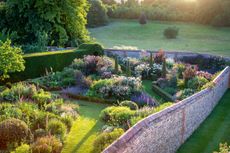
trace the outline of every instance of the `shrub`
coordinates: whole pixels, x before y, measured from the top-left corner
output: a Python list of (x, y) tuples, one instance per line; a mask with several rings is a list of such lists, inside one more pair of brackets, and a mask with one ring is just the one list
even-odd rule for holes
[(162, 73), (162, 65), (158, 64), (156, 64), (154, 63), (151, 68), (150, 70), (150, 74), (153, 81), (154, 79), (154, 81), (161, 77)]
[(100, 115), (100, 118), (105, 122), (115, 126), (124, 126), (124, 128), (127, 128), (129, 123), (129, 121), (134, 114), (134, 111), (130, 110), (131, 109), (127, 107), (117, 106), (119, 107), (114, 106), (110, 106), (112, 107), (109, 107), (103, 110), (102, 111)]
[(94, 142), (93, 147), (93, 152), (95, 153), (99, 153), (101, 152), (112, 143), (124, 133), (123, 129), (118, 128), (120, 129), (115, 129), (111, 132), (104, 132), (99, 135)]
[(188, 89), (185, 89), (181, 91), (178, 93), (177, 94), (177, 98), (180, 100), (182, 100), (194, 94), (196, 92), (192, 89), (186, 88)]
[(67, 116), (61, 117), (61, 121), (65, 124), (69, 131), (71, 129), (73, 122), (73, 117), (69, 115), (65, 115)]
[(0, 124), (0, 149), (4, 150), (8, 148), (6, 147), (9, 145), (15, 144), (19, 144), (22, 142), (30, 142), (32, 139), (32, 135), (30, 130), (26, 124), (26, 123), (20, 120), (12, 118), (4, 120)]
[(10, 152), (12, 153), (32, 153), (29, 145), (27, 144), (21, 144), (20, 146), (15, 149), (15, 151)]
[(50, 103), (51, 101), (51, 93), (47, 92), (45, 92), (45, 91), (41, 89), (42, 90), (40, 90), (35, 94), (34, 95), (33, 97), (32, 97), (35, 102), (37, 103), (40, 108), (44, 108), (46, 104)]
[(7, 41), (3, 43), (4, 42), (0, 41), (0, 62), (1, 60), (0, 67), (0, 80), (5, 80), (3, 79), (9, 78), (9, 72), (19, 72), (24, 70), (25, 68), (24, 64), (25, 62), (22, 55), (22, 51), (21, 48), (16, 47), (12, 47), (11, 45), (11, 41), (9, 40), (8, 40)]
[(61, 153), (62, 145), (62, 143), (57, 139), (53, 136), (45, 136), (47, 137), (42, 137), (37, 139), (32, 145), (31, 148), (32, 148), (32, 152), (35, 153)]
[(219, 151), (217, 152), (213, 152), (216, 153), (229, 153), (230, 151), (230, 145), (229, 147), (227, 143), (222, 144), (221, 142), (219, 145)]
[(183, 73), (183, 78), (185, 82), (186, 84), (187, 82), (187, 81), (195, 77), (196, 75), (196, 69), (190, 66), (189, 66), (187, 67), (186, 67), (185, 71)]
[(131, 94), (135, 92), (140, 91), (142, 86), (141, 83), (141, 79), (139, 78), (130, 77), (120, 76), (114, 76), (113, 78), (100, 80), (94, 82), (87, 93), (88, 96), (92, 97), (105, 98), (122, 100), (130, 98)]
[(146, 79), (150, 77), (150, 69), (151, 69), (149, 65), (150, 64), (140, 64), (136, 66), (134, 71), (135, 75), (135, 76), (139, 77), (140, 76), (143, 78), (141, 79)]
[(171, 95), (174, 95), (177, 91), (175, 88), (171, 87), (167, 87), (163, 88), (163, 90)]
[(120, 104), (120, 106), (124, 106), (128, 107), (132, 110), (137, 110), (138, 109), (138, 105), (135, 103), (131, 101), (125, 100), (127, 101), (122, 101)]
[(142, 13), (139, 18), (139, 23), (142, 25), (147, 24), (147, 19), (145, 13)]
[(39, 128), (41, 129), (36, 129), (34, 132), (34, 139), (36, 140), (38, 138), (46, 136), (47, 134), (46, 130)]
[(48, 126), (47, 128), (48, 132), (49, 132), (53, 135), (54, 135), (61, 140), (64, 140), (65, 134), (66, 136), (67, 129), (65, 125), (65, 123), (64, 125), (61, 121), (54, 119), (53, 119), (48, 122)]
[(89, 2), (90, 4), (90, 8), (87, 15), (87, 21), (88, 19), (87, 26), (89, 27), (93, 27), (102, 26), (108, 24), (108, 21), (107, 10), (105, 6), (101, 1), (102, 0), (90, 0)]
[(165, 53), (161, 48), (156, 54), (154, 57), (154, 62), (158, 64), (162, 64), (165, 60), (166, 59), (165, 54)]
[(101, 56), (99, 55), (104, 55), (104, 50), (102, 46), (100, 44), (96, 43), (85, 43), (81, 44), (78, 48), (79, 50), (83, 50), (89, 53), (91, 54), (89, 55)]
[(174, 27), (168, 27), (168, 28), (164, 30), (164, 36), (169, 39), (173, 39), (177, 37), (179, 30), (178, 28)]
[(173, 70), (177, 72), (177, 77), (181, 79), (183, 78), (183, 72), (185, 71), (186, 67), (184, 64), (180, 63), (176, 63), (175, 65), (174, 63)]
[(208, 80), (206, 78), (202, 77), (196, 77), (198, 76), (194, 77), (194, 78), (189, 80), (187, 83), (187, 88), (193, 89), (196, 90), (201, 90), (204, 85), (208, 83)]

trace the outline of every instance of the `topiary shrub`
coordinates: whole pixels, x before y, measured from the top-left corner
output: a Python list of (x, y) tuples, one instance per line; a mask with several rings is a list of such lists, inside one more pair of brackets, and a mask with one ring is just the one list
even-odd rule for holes
[(62, 144), (58, 139), (53, 136), (45, 136), (47, 137), (42, 137), (37, 139), (36, 142), (33, 143), (31, 147), (32, 148), (32, 152), (35, 153), (61, 153), (62, 148)]
[(168, 27), (168, 28), (164, 30), (164, 36), (169, 39), (174, 39), (178, 36), (179, 30), (178, 28), (174, 27)]
[(87, 25), (89, 27), (96, 27), (106, 25), (108, 24), (108, 21), (107, 10), (105, 6), (101, 1), (102, 0), (89, 0), (90, 7), (87, 15), (87, 22), (88, 20)]
[(110, 107), (109, 107), (103, 110), (102, 111), (100, 115), (101, 120), (102, 120), (107, 123), (111, 125), (118, 126), (124, 126), (124, 128), (127, 128), (129, 123), (129, 121), (134, 114), (135, 112), (131, 110), (129, 109), (131, 108), (119, 106), (112, 106)]
[(85, 43), (81, 44), (78, 48), (79, 50), (83, 50), (87, 52), (88, 52), (88, 54), (97, 56), (104, 55), (104, 50), (102, 46), (100, 44), (96, 43)]
[(65, 125), (65, 123), (64, 125), (61, 121), (54, 119), (49, 121), (47, 129), (50, 134), (54, 135), (61, 140), (64, 140), (65, 134), (66, 136), (67, 129)]
[(117, 129), (115, 129), (111, 132), (104, 132), (99, 135), (94, 142), (93, 147), (93, 153), (99, 153), (101, 152), (112, 143), (124, 133), (123, 129), (119, 128)]
[(128, 107), (132, 110), (137, 110), (138, 109), (138, 105), (134, 102), (126, 100), (127, 101), (122, 101), (120, 104), (120, 106), (123, 106)]
[(30, 142), (32, 139), (32, 135), (30, 130), (26, 124), (26, 123), (20, 120), (12, 118), (4, 120), (0, 124), (0, 150), (4, 150), (8, 148), (6, 147), (9, 145), (15, 144), (19, 144), (22, 142)]
[(139, 18), (139, 22), (142, 26), (143, 25), (147, 24), (147, 18), (145, 14), (146, 13), (142, 13)]

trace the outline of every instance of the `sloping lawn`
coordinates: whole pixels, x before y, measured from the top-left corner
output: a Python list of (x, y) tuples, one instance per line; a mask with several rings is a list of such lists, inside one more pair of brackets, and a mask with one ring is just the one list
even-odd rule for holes
[(178, 151), (177, 153), (211, 153), (214, 151), (218, 151), (218, 149), (219, 143), (223, 143), (226, 142), (230, 145), (230, 89), (229, 89), (217, 106), (211, 114), (185, 143)]
[(98, 133), (101, 129), (103, 125), (103, 123), (99, 120), (99, 116), (101, 111), (102, 110), (108, 106), (109, 105), (88, 102), (82, 101), (73, 101), (78, 104), (79, 104), (80, 108), (80, 117), (74, 122), (70, 132), (66, 140), (64, 148), (62, 152), (63, 153), (88, 153), (92, 152), (93, 147), (93, 143)]
[[(190, 23), (170, 22), (150, 21), (145, 25), (141, 26), (137, 20), (112, 20), (112, 22), (107, 26), (89, 29), (91, 36), (95, 38), (98, 42), (103, 44), (107, 48), (112, 48), (115, 46), (133, 46), (139, 49), (146, 49), (157, 50), (161, 48), (165, 50), (176, 51), (188, 51), (221, 55), (230, 57), (230, 28), (218, 28), (210, 26), (201, 25)], [(177, 39), (166, 39), (163, 34), (165, 29), (172, 26), (175, 26), (179, 28), (179, 34)]]
[(155, 93), (152, 89), (152, 81), (148, 80), (143, 80), (142, 83), (143, 88), (145, 91), (146, 92), (153, 98), (155, 99), (160, 103), (166, 102), (165, 101), (162, 97)]

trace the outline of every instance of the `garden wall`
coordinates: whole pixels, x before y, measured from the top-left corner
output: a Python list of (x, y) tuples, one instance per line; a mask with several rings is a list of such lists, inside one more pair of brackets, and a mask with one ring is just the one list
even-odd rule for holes
[(117, 140), (102, 152), (107, 153), (172, 153), (176, 151), (185, 141), (199, 126), (207, 117), (218, 103), (221, 98), (229, 86), (230, 80), (230, 67), (226, 67), (218, 77), (214, 81), (216, 84), (213, 89), (206, 89), (199, 92), (186, 99), (171, 106), (142, 120), (136, 124), (131, 128)]
[[(218, 56), (207, 54), (196, 53), (184, 51), (185, 52), (171, 51), (165, 51), (167, 57), (169, 58), (178, 59), (178, 60), (186, 58), (190, 59), (194, 58), (193, 59), (201, 60), (205, 59), (209, 59), (213, 57), (218, 57)], [(130, 57), (139, 58), (140, 56), (141, 51), (144, 51), (142, 50), (127, 50), (111, 49), (105, 49), (105, 54), (108, 55), (114, 54), (118, 55), (122, 57)], [(224, 57), (225, 60), (230, 62), (230, 57)], [(155, 53), (158, 51), (152, 51), (151, 52)], [(150, 52), (148, 49), (147, 52)]]

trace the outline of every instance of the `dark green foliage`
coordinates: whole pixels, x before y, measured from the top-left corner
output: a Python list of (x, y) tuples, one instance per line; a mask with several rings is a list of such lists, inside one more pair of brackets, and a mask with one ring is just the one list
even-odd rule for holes
[(142, 25), (147, 24), (147, 19), (145, 14), (143, 12), (140, 16), (139, 21), (140, 24)]
[(126, 100), (127, 101), (122, 101), (120, 104), (120, 106), (123, 106), (128, 107), (132, 110), (137, 110), (138, 109), (138, 105), (134, 102)]
[(79, 50), (83, 50), (87, 52), (89, 53), (87, 54), (94, 55), (98, 55), (96, 56), (104, 55), (104, 51), (103, 46), (97, 43), (85, 43), (81, 44), (78, 48)]
[(40, 40), (41, 34), (48, 34), (47, 45), (67, 46), (74, 46), (86, 41), (89, 39), (87, 30), (85, 29), (86, 21), (87, 1), (85, 0), (63, 0), (57, 1), (25, 0), (17, 1), (19, 0), (8, 0), (5, 2), (5, 6), (2, 13), (0, 25), (0, 30), (7, 28), (7, 30), (18, 32), (17, 33), (20, 38), (14, 42), (18, 43), (17, 44), (29, 46), (34, 46), (33, 48), (42, 44)]
[(112, 143), (124, 133), (123, 129), (119, 128), (120, 129), (115, 129), (111, 132), (104, 132), (99, 135), (94, 142), (93, 147), (94, 145), (93, 152), (95, 153), (99, 153), (101, 152)]
[(164, 30), (164, 36), (169, 39), (175, 39), (177, 36), (179, 32), (179, 29), (175, 27), (170, 27)]
[(47, 129), (49, 133), (55, 136), (61, 140), (63, 141), (67, 131), (67, 129), (65, 125), (65, 123), (64, 125), (61, 121), (54, 119), (56, 120), (51, 120), (48, 122), (48, 126)]
[(101, 1), (102, 0), (89, 0), (89, 2), (90, 6), (89, 11), (87, 15), (87, 22), (88, 20), (87, 25), (89, 27), (95, 27), (102, 26), (108, 24), (108, 21), (107, 10), (105, 6)]
[[(52, 68), (52, 71), (60, 71), (65, 67), (71, 64), (74, 59), (83, 57), (85, 55), (101, 55), (103, 54), (103, 50), (97, 50), (100, 48), (99, 45), (84, 45), (78, 50), (74, 51), (70, 51), (50, 52), (46, 52), (37, 54), (33, 54), (24, 56), (25, 64), (25, 69), (23, 72), (10, 74), (10, 79), (6, 79), (5, 83), (7, 81), (11, 82), (21, 81), (23, 80), (35, 78), (44, 75)], [(90, 46), (89, 49), (84, 49), (84, 47), (88, 47), (86, 46)], [(0, 84), (3, 83), (5, 82), (0, 82)]]
[(166, 59), (164, 58), (162, 66), (162, 78), (165, 78), (167, 73), (166, 63)]
[(103, 110), (102, 111), (100, 115), (100, 118), (105, 122), (111, 125), (118, 126), (123, 126), (124, 128), (128, 128), (129, 124), (129, 121), (134, 114), (135, 112), (131, 110), (129, 109), (131, 108), (121, 106), (117, 107), (116, 106), (113, 106), (109, 107)]
[(187, 83), (187, 88), (193, 89), (196, 90), (201, 90), (203, 86), (209, 82), (208, 80), (203, 77), (196, 77), (198, 76), (194, 77), (194, 78), (189, 80)]
[(10, 119), (5, 120), (0, 123), (0, 150), (4, 150), (7, 149), (7, 146), (10, 145), (18, 143), (19, 144), (22, 142), (30, 142), (32, 139), (32, 135), (30, 130), (26, 124), (26, 123), (22, 121), (17, 119), (12, 118)]
[(119, 70), (118, 57), (116, 55), (115, 60), (115, 73), (118, 73), (119, 71)]

